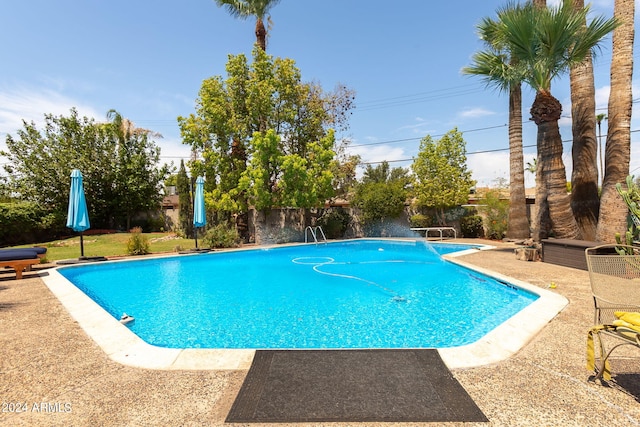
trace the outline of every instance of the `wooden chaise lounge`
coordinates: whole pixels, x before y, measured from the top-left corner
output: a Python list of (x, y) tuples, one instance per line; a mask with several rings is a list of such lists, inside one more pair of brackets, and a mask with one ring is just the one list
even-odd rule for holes
[(47, 250), (42, 251), (42, 248), (21, 248), (19, 249), (0, 249), (0, 268), (4, 268), (8, 267), (14, 269), (16, 274), (16, 279), (22, 279), (23, 271), (30, 269), (32, 265), (40, 264), (40, 259)]

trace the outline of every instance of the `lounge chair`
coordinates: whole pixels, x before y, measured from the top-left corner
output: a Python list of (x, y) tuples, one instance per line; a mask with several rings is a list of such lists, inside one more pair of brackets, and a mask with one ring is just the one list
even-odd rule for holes
[(0, 249), (0, 268), (4, 268), (9, 267), (14, 269), (16, 274), (16, 279), (21, 279), (24, 270), (30, 270), (32, 265), (40, 264), (40, 260), (46, 253), (46, 248), (35, 247), (32, 248)]
[[(608, 244), (585, 249), (585, 253), (595, 308), (594, 325), (588, 333), (587, 346), (587, 368), (595, 372), (595, 379), (611, 380), (609, 361), (612, 352), (621, 346), (630, 345), (640, 348), (640, 247)], [(595, 338), (599, 343), (599, 355), (595, 354)], [(611, 337), (616, 339), (609, 341), (605, 344), (605, 337)], [(595, 365), (598, 358), (600, 363)]]

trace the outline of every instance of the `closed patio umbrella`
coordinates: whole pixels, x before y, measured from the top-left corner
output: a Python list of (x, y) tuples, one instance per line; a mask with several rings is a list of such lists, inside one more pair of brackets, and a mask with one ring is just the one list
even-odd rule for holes
[(197, 228), (206, 226), (206, 219), (204, 197), (204, 179), (202, 176), (198, 176), (196, 180), (194, 200), (194, 215), (193, 219), (194, 231), (196, 250), (198, 249), (197, 234)]
[(81, 172), (77, 169), (74, 169), (71, 174), (71, 182), (69, 198), (68, 215), (66, 226), (80, 233), (81, 258), (84, 258), (83, 236), (83, 232), (91, 227), (90, 226), (83, 184), (83, 180)]

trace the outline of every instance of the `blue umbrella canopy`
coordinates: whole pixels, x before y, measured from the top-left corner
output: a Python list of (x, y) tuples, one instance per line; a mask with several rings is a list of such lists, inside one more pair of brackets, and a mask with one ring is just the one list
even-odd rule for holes
[(193, 221), (194, 227), (202, 227), (206, 225), (206, 219), (204, 197), (204, 179), (202, 176), (198, 176), (196, 180), (194, 202), (194, 216)]
[(81, 172), (75, 168), (71, 174), (71, 184), (69, 197), (68, 216), (66, 226), (77, 232), (82, 232), (90, 228), (90, 224), (88, 214), (83, 184), (83, 180)]

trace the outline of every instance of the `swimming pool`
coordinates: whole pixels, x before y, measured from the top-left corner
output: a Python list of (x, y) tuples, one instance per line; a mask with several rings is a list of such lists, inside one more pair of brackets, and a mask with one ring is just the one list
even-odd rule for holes
[(421, 241), (362, 240), (302, 245), (87, 265), (59, 268), (59, 272), (117, 319), (125, 312), (137, 319), (127, 327), (146, 342), (155, 346), (170, 348), (444, 348), (471, 344), (538, 299), (539, 295), (505, 282), (444, 261), (439, 255), (467, 249), (471, 246), (431, 244)]

